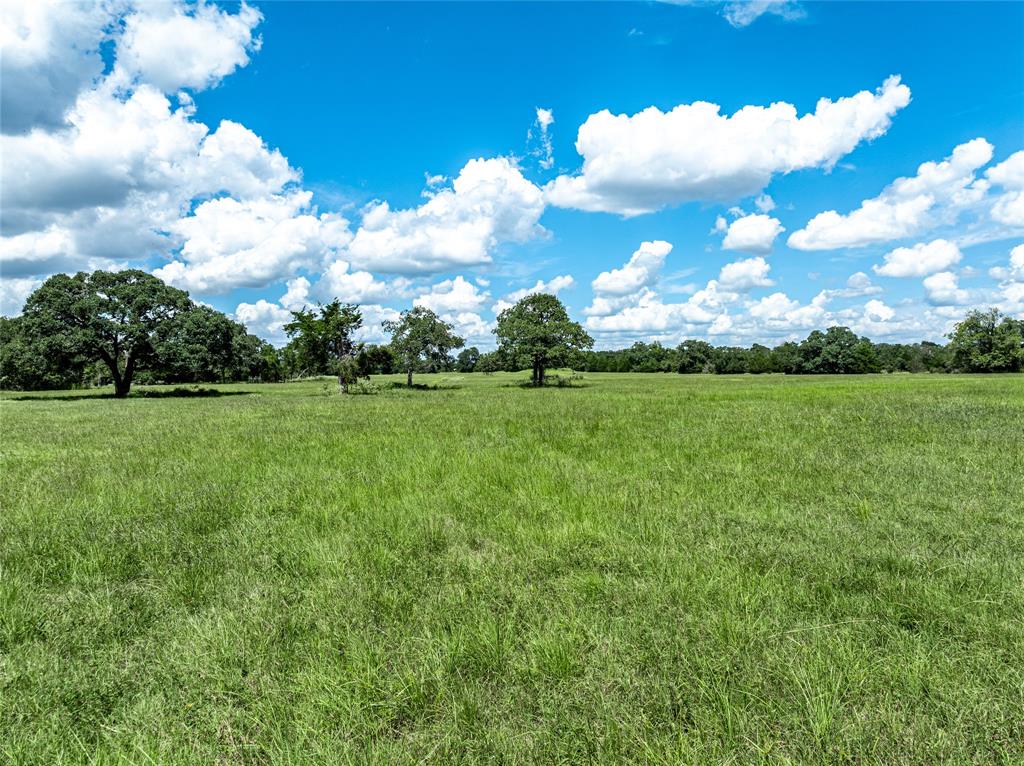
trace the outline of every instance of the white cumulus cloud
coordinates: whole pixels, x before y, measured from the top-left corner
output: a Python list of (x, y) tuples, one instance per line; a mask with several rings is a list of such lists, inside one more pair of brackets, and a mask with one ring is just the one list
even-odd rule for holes
[(587, 317), (585, 324), (588, 329), (607, 336), (637, 337), (647, 332), (658, 335), (675, 333), (686, 327), (709, 324), (714, 321), (715, 300), (721, 298), (715, 290), (713, 283), (709, 283), (710, 290), (697, 293), (685, 302), (665, 303), (654, 289), (666, 257), (672, 251), (672, 245), (665, 240), (644, 241), (622, 267), (601, 273), (591, 282), (594, 295), (591, 303), (583, 312)]
[(763, 257), (759, 256), (730, 263), (722, 267), (718, 280), (718, 285), (726, 291), (744, 292), (756, 287), (766, 287), (771, 286), (775, 283), (768, 277), (770, 266)]
[(836, 298), (848, 298), (859, 297), (881, 293), (883, 291), (881, 287), (872, 283), (868, 275), (863, 272), (856, 272), (847, 279), (845, 287), (836, 289), (829, 289), (821, 291), (821, 294), (829, 300)]
[(249, 62), (249, 54), (259, 48), (260, 40), (252, 32), (262, 19), (262, 13), (243, 2), (237, 13), (226, 12), (212, 2), (200, 0), (192, 6), (169, 2), (143, 2), (125, 18), (123, 32), (117, 44), (117, 65), (114, 78), (125, 77), (129, 83), (138, 80), (154, 85), (168, 93), (184, 88), (199, 90), (214, 86), (222, 79)]
[(989, 270), (989, 275), (993, 278), (999, 280), (1007, 280), (1024, 282), (1024, 243), (1013, 247), (1010, 252), (1008, 267), (994, 267)]
[(20, 313), (29, 295), (42, 284), (42, 280), (30, 277), (14, 278), (5, 276), (0, 281), (0, 316), (12, 316)]
[(872, 266), (875, 273), (884, 276), (901, 278), (926, 276), (947, 269), (960, 261), (962, 257), (960, 249), (953, 243), (943, 239), (937, 239), (927, 243), (918, 243), (911, 247), (898, 247), (885, 255), (883, 264)]
[(291, 312), (278, 304), (269, 302), (264, 299), (260, 299), (253, 303), (242, 302), (236, 308), (234, 314), (235, 319), (245, 325), (248, 331), (278, 345), (282, 344), (286, 338), (283, 326), (292, 319)]
[(910, 103), (910, 90), (893, 75), (874, 93), (866, 91), (836, 100), (820, 98), (813, 113), (799, 115), (794, 105), (779, 101), (768, 106), (746, 106), (731, 115), (722, 115), (718, 105), (702, 101), (681, 105), (666, 113), (652, 106), (634, 115), (614, 115), (606, 109), (590, 116), (579, 129), (576, 147), (584, 161), (580, 175), (560, 176), (545, 187), (546, 197), (553, 205), (632, 216), (693, 200), (726, 201), (760, 193), (774, 175), (815, 167), (828, 169), (863, 141), (885, 134), (895, 113)]
[(986, 176), (992, 183), (1002, 187), (1006, 191), (997, 197), (992, 207), (991, 214), (993, 219), (1000, 223), (1016, 227), (1024, 227), (1024, 151), (1017, 151), (1006, 160), (992, 167), (986, 172)]
[(753, 253), (767, 253), (771, 251), (775, 238), (785, 230), (779, 220), (764, 214), (754, 214), (741, 217), (734, 220), (729, 224), (722, 245), (722, 249)]
[(926, 162), (920, 165), (915, 176), (898, 178), (877, 197), (863, 201), (860, 207), (845, 215), (832, 210), (816, 214), (804, 228), (789, 235), (788, 246), (800, 250), (824, 250), (848, 247), (859, 247), (908, 237), (944, 222), (953, 222), (959, 211), (983, 199), (988, 191), (988, 182), (976, 177), (977, 170), (992, 160), (993, 146), (981, 137), (955, 147), (951, 156), (940, 162)]
[[(315, 210), (310, 193), (299, 188), (301, 177), (283, 155), (242, 124), (224, 119), (215, 131), (194, 119), (195, 107), (190, 96), (179, 88), (207, 88), (246, 63), (260, 44), (253, 32), (262, 15), (243, 3), (233, 13), (205, 0), (194, 3), (116, 1), (89, 3), (43, 1), (31, 3), (5, 3), (0, 10), (0, 41), (4, 42), (3, 85), (4, 134), (0, 138), (0, 169), (5, 183), (0, 216), (0, 255), (5, 277), (41, 277), (56, 271), (121, 267), (134, 260), (169, 259), (157, 275), (196, 292), (223, 292), (239, 286), (263, 286), (332, 260), (352, 236), (343, 217)], [(109, 74), (104, 74), (98, 47), (109, 42), (114, 56)]]
[(504, 242), (523, 242), (546, 235), (538, 221), (545, 207), (541, 190), (525, 178), (516, 166), (507, 158), (473, 159), (464, 166), (451, 187), (433, 193), (429, 200), (417, 208), (393, 211), (387, 202), (375, 202), (365, 210), (361, 224), (348, 250), (351, 263), (360, 268), (387, 272), (426, 273), (489, 263), (496, 248)]
[(895, 311), (879, 299), (873, 299), (866, 302), (864, 306), (864, 313), (866, 317), (872, 320), (885, 322), (891, 320), (895, 315)]
[(959, 288), (957, 276), (953, 272), (943, 271), (930, 275), (922, 281), (925, 289), (928, 302), (937, 306), (961, 305), (967, 303), (969, 299), (968, 292)]
[[(315, 293), (324, 301), (339, 300), (346, 303), (367, 304), (377, 304), (398, 297), (402, 297), (408, 294), (408, 281), (398, 277), (391, 282), (380, 280), (368, 271), (351, 271), (349, 262), (342, 260), (336, 260), (329, 264), (322, 274), (315, 286)], [(283, 299), (282, 303), (287, 304)]]
[(488, 293), (481, 291), (478, 286), (461, 276), (457, 276), (453, 279), (445, 280), (432, 286), (429, 291), (421, 294), (413, 300), (414, 305), (426, 307), (439, 314), (445, 314), (465, 312), (476, 312), (482, 307), (489, 297)]
[(665, 258), (672, 250), (672, 244), (662, 240), (643, 242), (623, 267), (600, 273), (592, 282), (592, 288), (596, 294), (618, 296), (634, 293), (643, 287), (653, 284), (664, 263)]
[(74, 0), (63, 2), (40, 0), (9, 0), (0, 4), (0, 83), (0, 127), (4, 133), (21, 133), (36, 127), (55, 129), (63, 126), (65, 113), (75, 101), (79, 93), (102, 74), (103, 64), (99, 45), (108, 38), (114, 15), (109, 4)]
[(994, 279), (1000, 280), (998, 287), (999, 304), (1001, 309), (1009, 313), (1019, 315), (1024, 315), (1024, 244), (1020, 244), (1013, 247), (1010, 252), (1008, 264), (1006, 267), (1001, 266), (990, 268), (989, 275)]
[(588, 329), (603, 332), (626, 333), (659, 333), (678, 330), (685, 324), (708, 324), (714, 320), (714, 315), (703, 308), (690, 302), (665, 304), (657, 295), (650, 291), (645, 291), (638, 296), (634, 305), (625, 306), (613, 314), (588, 316), (585, 323)]
[(175, 261), (153, 271), (157, 276), (174, 285), (202, 293), (223, 292), (237, 286), (261, 287), (279, 280), (300, 270), (319, 267), (325, 256), (335, 254), (349, 242), (352, 236), (346, 220), (335, 214), (319, 214), (311, 204), (311, 192), (297, 190), (288, 193), (244, 202), (228, 197), (209, 200), (199, 205), (191, 215), (172, 224), (172, 230), (185, 241)]

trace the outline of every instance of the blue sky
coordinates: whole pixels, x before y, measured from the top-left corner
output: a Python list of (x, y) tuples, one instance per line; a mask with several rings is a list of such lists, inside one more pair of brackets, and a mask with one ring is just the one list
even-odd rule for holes
[(488, 346), (496, 309), (531, 289), (554, 289), (605, 348), (653, 338), (672, 345), (689, 336), (728, 344), (774, 343), (842, 323), (877, 340), (937, 339), (971, 307), (993, 305), (1024, 316), (1024, 241), (1024, 67), (1024, 3), (391, 3), (137, 4), (125, 2), (4, 9), (2, 273), (4, 313), (16, 313), (27, 292), (54, 271), (143, 266), (278, 343), (288, 310), (337, 296), (366, 306), (366, 339), (381, 340), (379, 322), (418, 302), (436, 309), (477, 345)]

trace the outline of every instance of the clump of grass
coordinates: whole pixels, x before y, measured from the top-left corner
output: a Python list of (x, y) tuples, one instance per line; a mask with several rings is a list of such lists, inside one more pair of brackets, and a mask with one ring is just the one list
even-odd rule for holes
[(574, 372), (569, 375), (550, 375), (545, 378), (544, 385), (558, 388), (579, 387), (585, 386), (584, 377), (581, 373)]

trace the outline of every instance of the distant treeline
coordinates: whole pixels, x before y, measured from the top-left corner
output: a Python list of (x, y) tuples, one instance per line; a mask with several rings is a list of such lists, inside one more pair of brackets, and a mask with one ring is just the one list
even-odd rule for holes
[(309, 376), (334, 375), (343, 392), (363, 377), (402, 372), (411, 386), (414, 373), (452, 371), (463, 373), (530, 370), (533, 385), (545, 385), (547, 370), (564, 367), (590, 372), (853, 374), (888, 372), (1018, 372), (1024, 369), (1024, 321), (1004, 316), (996, 309), (970, 312), (949, 336), (947, 346), (926, 341), (912, 344), (875, 343), (843, 326), (812, 332), (801, 342), (786, 342), (777, 346), (717, 347), (700, 340), (686, 340), (673, 349), (657, 343), (637, 343), (626, 349), (595, 352), (592, 339), (553, 294), (529, 295), (499, 314), (495, 328), (497, 350), (485, 353), (466, 345), (451, 325), (423, 306), (414, 307), (382, 327), (392, 340), (386, 345), (363, 344), (354, 339), (363, 322), (360, 307), (338, 301), (292, 312), (292, 320), (283, 326), (290, 342), (277, 349), (216, 309), (193, 302), (187, 294), (140, 270), (53, 275), (29, 297), (20, 317), (0, 319), (0, 388), (25, 390), (60, 389), (113, 385), (116, 396), (127, 396), (133, 383), (277, 382)]
[(750, 347), (714, 346), (702, 340), (687, 340), (675, 348), (666, 348), (657, 343), (637, 343), (629, 348), (612, 351), (593, 351), (586, 354), (582, 368), (588, 371), (628, 372), (676, 372), (680, 373), (749, 374), (781, 373), (792, 374), (858, 374), (884, 372), (946, 372), (956, 370), (949, 347), (927, 341), (911, 344), (874, 343), (865, 338), (860, 338), (846, 327), (833, 327), (824, 332), (814, 331), (801, 342), (787, 342), (772, 348), (756, 343)]
[[(674, 348), (659, 344), (638, 342), (627, 348), (616, 350), (583, 350), (570, 355), (568, 366), (583, 372), (669, 372), (687, 374), (853, 374), (909, 372), (1019, 372), (1024, 369), (1024, 321), (1006, 317), (993, 310), (971, 312), (957, 327), (947, 345), (926, 341), (911, 344), (875, 343), (845, 327), (835, 326), (824, 331), (814, 330), (801, 342), (786, 342), (772, 348), (757, 343), (749, 347), (715, 346), (701, 340), (686, 340)], [(436, 363), (422, 371), (490, 372), (499, 371), (518, 371), (521, 367), (498, 351), (483, 353), (471, 346), (445, 364)], [(397, 371), (387, 345), (365, 347), (359, 356), (361, 368), (372, 374), (384, 374)]]

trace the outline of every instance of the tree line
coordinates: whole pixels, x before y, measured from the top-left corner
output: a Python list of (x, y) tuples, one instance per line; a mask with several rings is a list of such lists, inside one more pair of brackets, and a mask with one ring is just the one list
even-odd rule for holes
[[(852, 374), (909, 372), (958, 373), (1021, 372), (1024, 368), (1024, 321), (1003, 316), (998, 310), (971, 311), (949, 336), (947, 345), (926, 341), (915, 343), (875, 343), (845, 327), (838, 326), (812, 332), (801, 342), (788, 341), (772, 348), (756, 343), (749, 347), (715, 346), (703, 340), (686, 340), (674, 348), (654, 343), (638, 342), (627, 348), (615, 350), (583, 350), (567, 356), (567, 365), (581, 372), (667, 372), (687, 374)], [(517, 371), (523, 369), (499, 350), (485, 353), (471, 346), (445, 365), (434, 369), (461, 372)], [(379, 374), (396, 371), (390, 360), (387, 346), (375, 346), (366, 352), (373, 354), (372, 371)]]
[(414, 373), (452, 371), (463, 373), (530, 370), (530, 384), (544, 386), (550, 369), (563, 367), (592, 372), (855, 374), (885, 372), (1018, 372), (1024, 369), (1024, 321), (1004, 316), (998, 310), (973, 311), (955, 327), (946, 346), (926, 341), (912, 344), (875, 343), (843, 326), (813, 331), (801, 342), (785, 342), (777, 346), (717, 347), (701, 340), (686, 340), (674, 348), (642, 341), (620, 350), (593, 350), (593, 340), (553, 294), (531, 294), (498, 315), (495, 330), (497, 350), (485, 353), (464, 343), (452, 326), (426, 307), (416, 306), (382, 325), (391, 338), (388, 344), (364, 344), (354, 339), (363, 322), (359, 306), (338, 301), (294, 311), (284, 329), (290, 341), (277, 349), (216, 309), (192, 301), (188, 294), (141, 270), (54, 275), (28, 297), (21, 316), (0, 319), (0, 388), (23, 390), (58, 389), (113, 385), (116, 397), (126, 397), (133, 383), (277, 382), (309, 376), (335, 375), (343, 392), (370, 375), (402, 373), (411, 387)]

